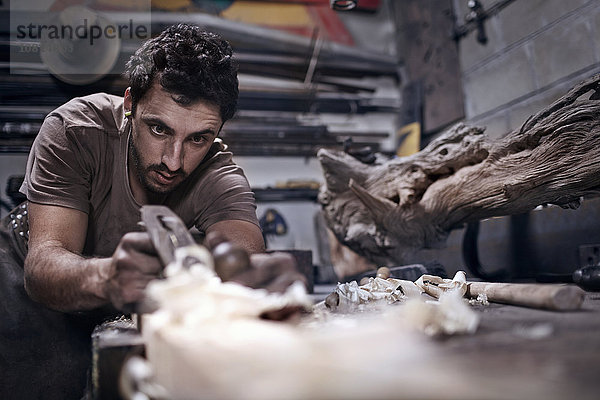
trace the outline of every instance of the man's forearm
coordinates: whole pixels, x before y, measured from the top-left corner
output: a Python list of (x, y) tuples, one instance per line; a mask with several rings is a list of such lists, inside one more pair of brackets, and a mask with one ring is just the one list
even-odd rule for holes
[(104, 285), (111, 260), (110, 258), (86, 258), (62, 248), (59, 244), (47, 243), (30, 250), (25, 262), (25, 287), (27, 292), (32, 299), (56, 310), (67, 312), (88, 310), (108, 304), (104, 291)]

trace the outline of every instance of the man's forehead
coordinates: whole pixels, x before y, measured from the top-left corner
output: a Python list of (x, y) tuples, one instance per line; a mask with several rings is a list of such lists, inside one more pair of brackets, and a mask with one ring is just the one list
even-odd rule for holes
[(157, 98), (169, 98), (178, 103), (181, 102), (178, 100), (188, 99), (189, 103), (189, 99), (185, 96), (171, 92), (166, 89), (155, 79), (152, 84), (147, 91), (142, 99), (143, 102), (146, 99), (153, 98), (154, 101)]
[(168, 91), (159, 84), (155, 82), (149, 89), (140, 101), (144, 105), (146, 109), (152, 109), (158, 111), (163, 110), (165, 103), (171, 103), (174, 105), (187, 109), (197, 108), (197, 106), (202, 106), (202, 108), (207, 108), (212, 110), (218, 114), (219, 118), (221, 117), (220, 108), (216, 103), (201, 98), (194, 100), (192, 100), (187, 96)]

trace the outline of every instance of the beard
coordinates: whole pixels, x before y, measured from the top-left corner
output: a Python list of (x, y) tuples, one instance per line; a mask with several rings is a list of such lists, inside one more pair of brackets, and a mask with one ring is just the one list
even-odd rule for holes
[[(144, 166), (139, 152), (133, 140), (132, 136), (129, 137), (129, 157), (133, 162), (133, 166), (135, 169), (135, 173), (139, 181), (147, 192), (151, 194), (160, 195), (168, 194), (175, 190), (178, 185), (186, 178), (186, 174), (181, 169), (174, 172), (170, 171), (164, 164), (152, 164), (148, 166)], [(161, 185), (153, 181), (150, 176), (152, 172), (163, 172), (172, 175), (177, 175), (182, 178), (173, 185)]]

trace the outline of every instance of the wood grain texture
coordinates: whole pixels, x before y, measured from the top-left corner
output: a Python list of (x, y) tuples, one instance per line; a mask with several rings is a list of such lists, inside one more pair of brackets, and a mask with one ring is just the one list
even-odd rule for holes
[(485, 295), (489, 301), (514, 305), (545, 309), (559, 311), (568, 311), (580, 309), (584, 299), (585, 293), (582, 289), (574, 285), (554, 284), (499, 283), (480, 282), (469, 282), (467, 285), (467, 296), (475, 298), (480, 295)]
[(363, 164), (344, 152), (321, 149), (318, 154), (324, 173), (326, 184), (322, 186), (319, 196), (327, 223), (339, 241), (376, 264), (401, 265), (408, 252), (424, 248), (442, 247), (450, 231), (468, 222), (491, 217), (524, 213), (540, 205), (553, 204), (566, 208), (577, 208), (583, 196), (597, 195), (600, 191), (600, 94), (600, 73), (581, 83), (551, 105), (528, 119), (521, 127), (495, 142), (487, 138), (483, 128), (459, 124), (452, 127), (418, 153), (411, 156), (379, 161), (371, 165)]

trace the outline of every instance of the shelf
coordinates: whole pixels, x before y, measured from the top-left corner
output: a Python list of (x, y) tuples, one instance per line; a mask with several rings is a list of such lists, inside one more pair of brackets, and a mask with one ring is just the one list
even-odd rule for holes
[(318, 189), (300, 188), (254, 188), (253, 190), (257, 202), (270, 202), (293, 201), (311, 201), (316, 202), (319, 190)]

